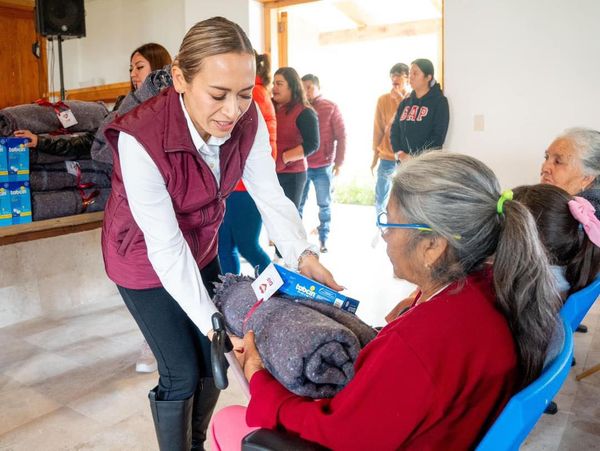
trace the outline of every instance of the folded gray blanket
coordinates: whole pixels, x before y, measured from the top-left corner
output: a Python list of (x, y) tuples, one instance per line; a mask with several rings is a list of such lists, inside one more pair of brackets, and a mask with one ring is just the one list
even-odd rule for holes
[[(4, 108), (0, 112), (0, 136), (9, 136), (13, 134), (15, 130), (25, 129), (30, 131), (35, 134), (39, 134), (52, 132), (61, 129), (62, 125), (58, 119), (55, 111), (52, 107), (46, 106), (41, 106), (34, 103)], [(98, 102), (89, 102), (73, 100), (63, 101), (72, 111), (78, 123), (70, 127), (68, 132), (77, 132), (96, 131), (108, 113), (106, 106), (102, 103)]]
[(94, 142), (92, 145), (91, 153), (92, 159), (109, 164), (113, 164), (112, 152), (107, 143), (104, 134), (107, 125), (111, 123), (115, 118), (128, 112), (147, 100), (155, 96), (163, 89), (173, 85), (171, 74), (171, 66), (169, 65), (161, 69), (154, 71), (148, 75), (141, 86), (136, 90), (129, 93), (121, 103), (117, 111), (110, 114), (99, 128), (96, 134)]
[(275, 295), (247, 315), (257, 301), (251, 286), (252, 278), (227, 274), (217, 286), (214, 301), (218, 309), (223, 313), (227, 329), (233, 334), (242, 337), (249, 329), (255, 332), (257, 348), (265, 366), (274, 377), (288, 389), (297, 395), (318, 398), (332, 397), (344, 387), (354, 376), (354, 363), (361, 348), (376, 336), (376, 332), (354, 315), (329, 305), (309, 300), (290, 299)]
[[(32, 202), (32, 213), (34, 221), (54, 218), (79, 214), (85, 212), (94, 212), (104, 210), (105, 205), (110, 195), (110, 188), (98, 189), (98, 195), (92, 198), (88, 205), (84, 205), (84, 200), (78, 190), (49, 191), (43, 192), (32, 192), (31, 198)], [(88, 189), (83, 191), (85, 197), (91, 197), (95, 190), (93, 189)]]
[[(45, 165), (33, 164), (30, 168), (30, 186), (32, 191), (52, 191), (78, 187), (83, 185), (92, 184), (92, 188), (110, 188), (111, 184), (111, 178), (112, 166), (107, 164), (91, 160), (83, 160), (79, 161), (70, 161)], [(75, 166), (79, 167), (80, 178), (76, 176), (77, 171)]]

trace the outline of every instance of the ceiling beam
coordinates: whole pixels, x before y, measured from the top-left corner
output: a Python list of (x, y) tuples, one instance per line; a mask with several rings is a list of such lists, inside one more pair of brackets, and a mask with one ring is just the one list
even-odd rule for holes
[(353, 1), (339, 1), (334, 3), (334, 6), (342, 13), (352, 21), (359, 27), (364, 27), (370, 25), (374, 22), (367, 12)]
[(441, 19), (429, 19), (417, 21), (392, 24), (377, 26), (368, 26), (357, 29), (342, 30), (338, 31), (319, 33), (319, 45), (325, 45), (338, 44), (385, 38), (394, 37), (403, 37), (438, 33), (441, 29), (442, 23)]
[(312, 3), (323, 0), (258, 0), (264, 7), (269, 8), (281, 8), (291, 6), (308, 3)]

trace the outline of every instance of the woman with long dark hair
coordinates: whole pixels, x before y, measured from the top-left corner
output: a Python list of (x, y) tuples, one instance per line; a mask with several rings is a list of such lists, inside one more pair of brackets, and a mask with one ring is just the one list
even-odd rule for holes
[(317, 151), (319, 147), (319, 128), (317, 114), (311, 106), (306, 97), (301, 79), (295, 69), (288, 67), (282, 67), (275, 72), (272, 96), (275, 104), (277, 121), (277, 147), (278, 151), (276, 163), (277, 176), (286, 196), (298, 207), (300, 203), (306, 179), (307, 164), (306, 157)]
[(440, 84), (434, 79), (434, 67), (431, 61), (427, 59), (417, 59), (411, 63), (409, 74), (409, 81), (412, 88), (412, 93), (401, 101), (392, 124), (390, 137), (393, 150), (396, 155), (396, 159), (401, 161), (419, 154), (426, 150), (441, 149), (445, 140), (449, 122), (449, 112), (448, 101), (442, 92)]

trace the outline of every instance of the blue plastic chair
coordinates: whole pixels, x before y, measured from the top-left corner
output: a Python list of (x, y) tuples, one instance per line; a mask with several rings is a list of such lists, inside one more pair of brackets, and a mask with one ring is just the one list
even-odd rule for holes
[(594, 303), (600, 294), (600, 275), (595, 280), (586, 287), (574, 293), (568, 297), (560, 312), (561, 317), (566, 321), (573, 331), (580, 325), (583, 319)]
[(561, 353), (556, 357), (552, 363), (545, 368), (538, 379), (512, 397), (497, 419), (481, 441), (476, 449), (482, 451), (517, 450), (539, 419), (548, 405), (561, 388), (569, 373), (573, 356), (573, 331), (568, 322), (563, 317), (563, 326), (565, 330), (565, 339)]

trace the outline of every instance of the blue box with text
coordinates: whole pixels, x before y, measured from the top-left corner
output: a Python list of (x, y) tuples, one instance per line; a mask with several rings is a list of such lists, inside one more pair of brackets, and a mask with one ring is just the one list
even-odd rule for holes
[(11, 137), (7, 138), (0, 138), (0, 145), (6, 148), (7, 156), (8, 182), (19, 181), (25, 181), (29, 180), (30, 168), (29, 149), (25, 145), (29, 140), (25, 138), (20, 138)]
[(8, 148), (5, 144), (5, 138), (0, 138), (0, 183), (8, 182)]
[(12, 213), (11, 198), (8, 181), (0, 184), (0, 227), (12, 225)]
[(281, 277), (283, 281), (283, 285), (279, 288), (280, 292), (293, 297), (307, 298), (315, 301), (327, 303), (351, 313), (355, 313), (359, 305), (359, 301), (344, 295), (322, 284), (281, 266), (274, 264), (274, 266)]
[(21, 182), (9, 182), (9, 188), (11, 199), (12, 221), (13, 224), (23, 224), (32, 222), (32, 218), (31, 197), (29, 181), (23, 181)]

